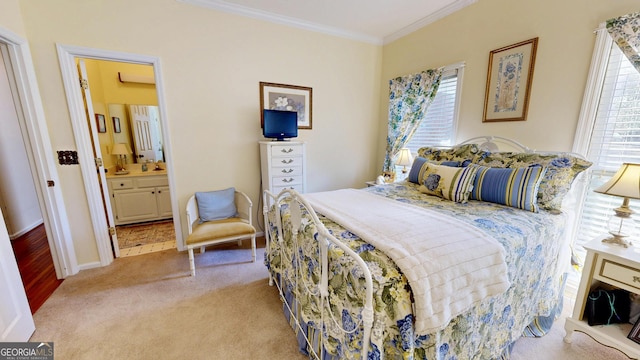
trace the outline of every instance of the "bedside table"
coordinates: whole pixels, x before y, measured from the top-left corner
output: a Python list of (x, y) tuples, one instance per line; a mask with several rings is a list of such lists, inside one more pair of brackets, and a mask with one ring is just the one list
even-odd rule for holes
[(633, 247), (626, 248), (616, 245), (601, 242), (607, 236), (602, 236), (591, 241), (584, 246), (587, 251), (585, 263), (572, 316), (566, 319), (565, 327), (566, 333), (564, 342), (571, 343), (571, 337), (574, 331), (583, 332), (602, 344), (613, 347), (621, 351), (631, 358), (640, 360), (640, 345), (626, 337), (631, 330), (633, 324), (617, 324), (589, 326), (584, 312), (586, 303), (590, 290), (602, 282), (640, 295), (640, 253)]
[(375, 181), (367, 181), (366, 183), (367, 187), (377, 186), (375, 185), (377, 185)]

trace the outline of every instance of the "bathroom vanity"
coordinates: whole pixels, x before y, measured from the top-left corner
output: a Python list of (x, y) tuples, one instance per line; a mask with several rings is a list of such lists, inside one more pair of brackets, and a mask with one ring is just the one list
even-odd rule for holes
[(128, 174), (124, 175), (107, 174), (107, 179), (113, 213), (116, 225), (128, 224), (172, 218), (172, 211), (170, 195), (166, 170), (155, 171), (151, 170), (146, 172), (138, 171), (133, 171)]

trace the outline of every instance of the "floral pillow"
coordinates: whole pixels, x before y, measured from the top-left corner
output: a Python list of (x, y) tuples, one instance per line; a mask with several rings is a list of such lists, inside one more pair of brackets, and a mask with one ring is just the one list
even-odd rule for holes
[(541, 182), (537, 193), (538, 206), (542, 209), (557, 211), (561, 210), (562, 200), (569, 191), (573, 182), (578, 175), (590, 167), (592, 163), (568, 153), (554, 154), (529, 153), (499, 152), (493, 153), (483, 152), (477, 155), (473, 162), (483, 166), (491, 167), (514, 168), (523, 168), (538, 165), (547, 169)]
[(474, 158), (478, 156), (478, 154), (483, 153), (476, 144), (466, 144), (454, 148), (442, 149), (444, 148), (427, 147), (423, 147), (418, 150), (418, 156), (434, 161), (456, 161), (463, 162)]
[(426, 162), (426, 166), (423, 175), (419, 191), (430, 195), (434, 195), (444, 199), (460, 203), (464, 203), (468, 200), (470, 192), (473, 187), (473, 183), (475, 178), (477, 169), (473, 167), (454, 167), (442, 165), (437, 165)]

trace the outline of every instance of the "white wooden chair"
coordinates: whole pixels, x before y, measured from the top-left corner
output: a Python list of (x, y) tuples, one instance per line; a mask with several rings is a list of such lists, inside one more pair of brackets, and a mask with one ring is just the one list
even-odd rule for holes
[(255, 262), (256, 254), (256, 231), (252, 224), (252, 203), (247, 195), (239, 191), (235, 191), (235, 202), (238, 214), (236, 217), (226, 219), (209, 221), (201, 223), (196, 199), (195, 195), (189, 199), (186, 208), (189, 235), (186, 241), (190, 264), (191, 276), (195, 276), (195, 271), (194, 254), (193, 249), (199, 247), (201, 253), (205, 253), (205, 247), (210, 245), (234, 241), (238, 241), (239, 247), (243, 239), (251, 238), (252, 254), (252, 262)]

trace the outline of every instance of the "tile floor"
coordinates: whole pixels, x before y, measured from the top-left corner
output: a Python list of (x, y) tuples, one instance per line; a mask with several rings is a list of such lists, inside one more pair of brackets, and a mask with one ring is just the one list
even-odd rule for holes
[(176, 240), (171, 240), (173, 241), (168, 241), (137, 246), (128, 248), (120, 249), (120, 256), (122, 257), (135, 256), (160, 251), (176, 248)]
[(120, 256), (123, 257), (141, 255), (176, 248), (175, 232), (172, 220), (136, 224), (117, 226), (116, 229), (120, 246)]

